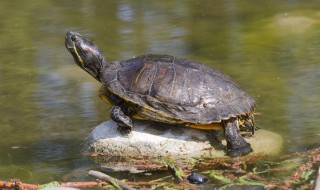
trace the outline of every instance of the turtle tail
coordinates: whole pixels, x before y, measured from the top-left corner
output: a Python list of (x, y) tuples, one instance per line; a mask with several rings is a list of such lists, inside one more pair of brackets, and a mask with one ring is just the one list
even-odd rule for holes
[(251, 133), (253, 136), (255, 132), (255, 126), (254, 117), (252, 113), (250, 113), (245, 116), (241, 116), (238, 120), (239, 124), (239, 127), (240, 131), (252, 132)]

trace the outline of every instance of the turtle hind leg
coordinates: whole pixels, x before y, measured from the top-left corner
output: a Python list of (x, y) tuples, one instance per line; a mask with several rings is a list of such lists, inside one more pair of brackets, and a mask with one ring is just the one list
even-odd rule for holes
[(120, 106), (113, 106), (110, 115), (112, 120), (116, 122), (118, 125), (118, 129), (123, 136), (129, 137), (131, 133), (133, 126), (131, 118), (124, 113)]
[(226, 121), (223, 121), (223, 126), (225, 138), (227, 142), (227, 155), (229, 155), (231, 157), (237, 157), (246, 155), (253, 151), (250, 144), (247, 142), (245, 140), (239, 133), (239, 132), (237, 124), (237, 120), (234, 118), (232, 118)]

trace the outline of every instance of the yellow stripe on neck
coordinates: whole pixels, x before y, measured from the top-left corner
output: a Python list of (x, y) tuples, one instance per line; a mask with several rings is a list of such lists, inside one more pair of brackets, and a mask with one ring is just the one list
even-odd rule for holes
[(74, 49), (77, 56), (83, 67), (84, 67), (84, 64), (82, 58), (80, 57), (74, 42), (73, 43), (73, 49)]

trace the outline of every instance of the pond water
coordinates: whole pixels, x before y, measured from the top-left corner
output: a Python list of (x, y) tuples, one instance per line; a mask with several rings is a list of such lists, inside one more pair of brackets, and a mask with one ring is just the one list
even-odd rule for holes
[(97, 96), (98, 82), (75, 65), (71, 56), (64, 47), (64, 39), (66, 31), (73, 30), (78, 32), (97, 43), (106, 56), (107, 60), (120, 60), (146, 53), (154, 53), (169, 54), (199, 61), (215, 68), (229, 75), (257, 101), (257, 111), (256, 122), (259, 127), (281, 134), (284, 139), (284, 153), (306, 150), (320, 145), (320, 21), (320, 5), (318, 1), (253, 1), (169, 1), (138, 1), (130, 0), (108, 1), (76, 0), (65, 1), (59, 0), (40, 0), (19, 2), (10, 0), (2, 0), (0, 4), (0, 77), (0, 180), (8, 180), (12, 178), (19, 178), (25, 182), (36, 183), (45, 183), (53, 180), (66, 181), (86, 179), (87, 171), (96, 167), (92, 162), (81, 153), (85, 139), (94, 127), (109, 118), (108, 113), (109, 106), (103, 103)]

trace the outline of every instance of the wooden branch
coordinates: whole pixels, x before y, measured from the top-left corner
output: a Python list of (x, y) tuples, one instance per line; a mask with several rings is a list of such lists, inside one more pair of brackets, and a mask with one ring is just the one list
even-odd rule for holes
[[(33, 184), (29, 184), (23, 183), (19, 181), (15, 180), (14, 180), (10, 182), (2, 181), (0, 181), (0, 189), (9, 190), (15, 189), (28, 190), (37, 190), (39, 187), (39, 185)], [(109, 182), (101, 181), (102, 182), (94, 181), (86, 181), (84, 182), (61, 182), (59, 186), (60, 187), (65, 187), (84, 188), (88, 188), (93, 187), (99, 185), (110, 185), (110, 183)], [(161, 183), (157, 182), (126, 182), (127, 185), (146, 186), (151, 186), (158, 185)]]
[(117, 179), (110, 176), (101, 172), (96, 171), (92, 170), (91, 170), (87, 173), (90, 175), (102, 180), (106, 181), (111, 184), (117, 188), (119, 188), (119, 187), (125, 190), (135, 190), (135, 188), (133, 188), (130, 186)]
[(30, 190), (34, 190), (38, 189), (38, 185), (32, 184), (28, 184), (20, 182), (19, 180), (14, 179), (12, 180), (10, 181), (12, 182), (0, 181), (0, 189), (17, 189)]

